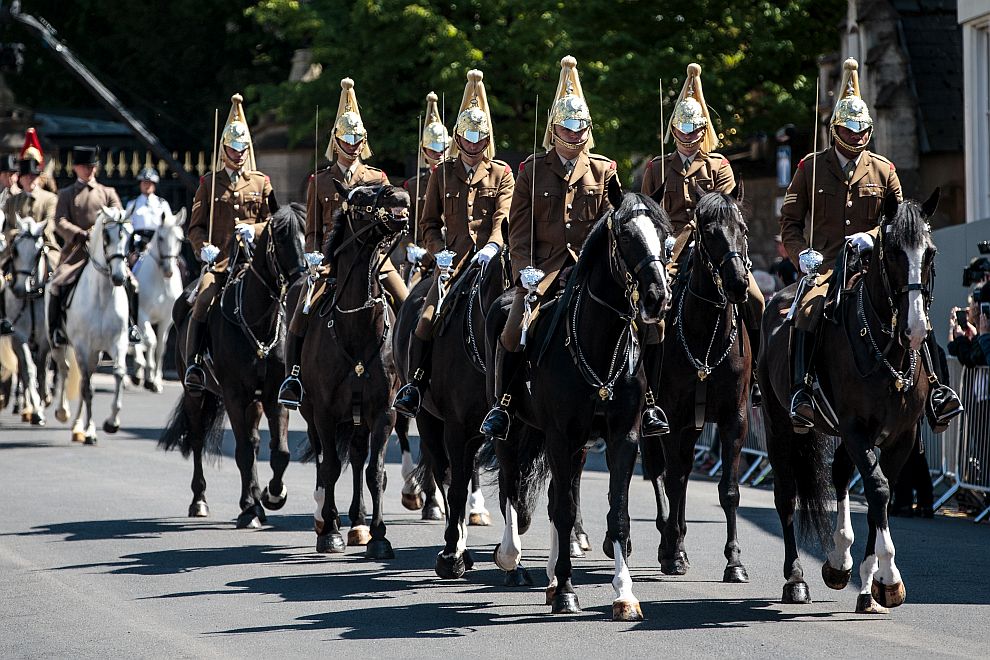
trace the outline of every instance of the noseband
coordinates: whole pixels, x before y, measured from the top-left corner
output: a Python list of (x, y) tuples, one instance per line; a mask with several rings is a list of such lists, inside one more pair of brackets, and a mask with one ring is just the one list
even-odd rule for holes
[(729, 302), (723, 288), (724, 270), (728, 264), (737, 259), (742, 263), (744, 271), (748, 278), (751, 268), (751, 262), (748, 256), (748, 241), (744, 242), (744, 252), (734, 251), (727, 251), (717, 265), (712, 257), (705, 243), (701, 224), (698, 222), (692, 233), (693, 239), (701, 261), (711, 275), (719, 295), (719, 301), (710, 300), (691, 290), (693, 295), (709, 302), (723, 309)]
[(22, 269), (14, 269), (15, 281), (17, 276), (22, 275), (26, 276), (24, 295), (18, 295), (15, 288), (11, 287), (16, 298), (36, 298), (43, 294), (45, 286), (51, 276), (51, 269), (47, 267), (48, 248), (44, 243), (44, 237), (35, 237), (27, 230), (17, 235), (12, 243), (12, 256), (16, 258), (18, 252), (17, 247), (18, 242), (30, 237), (34, 239), (36, 246), (39, 242), (41, 245), (33, 268), (28, 270)]
[(105, 276), (110, 277), (112, 265), (114, 260), (118, 260), (126, 261), (126, 247), (122, 248), (120, 252), (107, 253), (107, 238), (110, 238), (106, 233), (109, 228), (116, 227), (118, 234), (118, 239), (120, 239), (120, 233), (125, 231), (125, 221), (112, 220), (104, 222), (103, 229), (104, 234), (101, 238), (103, 250), (103, 254), (106, 265), (99, 264), (94, 261), (92, 264), (95, 270)]

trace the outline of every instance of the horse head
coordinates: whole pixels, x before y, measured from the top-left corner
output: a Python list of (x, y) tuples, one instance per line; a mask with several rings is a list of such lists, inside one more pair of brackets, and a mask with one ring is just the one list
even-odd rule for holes
[(305, 258), (304, 239), (304, 229), (305, 207), (301, 204), (295, 202), (281, 207), (274, 213), (269, 221), (270, 233), (270, 240), (268, 252), (272, 256), (271, 265), (288, 280), (290, 285), (300, 278), (307, 270)]
[(888, 193), (884, 202), (880, 233), (876, 243), (869, 271), (876, 274), (895, 320), (895, 328), (901, 329), (897, 337), (902, 346), (906, 345), (912, 350), (919, 350), (930, 329), (928, 314), (934, 281), (936, 249), (932, 237), (929, 219), (936, 209), (941, 191), (937, 187), (923, 205), (911, 199), (900, 203), (893, 193)]
[(173, 215), (163, 211), (160, 225), (156, 230), (148, 251), (149, 256), (155, 260), (166, 279), (171, 278), (175, 270), (176, 264), (181, 251), (184, 238), (183, 226), (186, 218), (186, 209), (182, 208), (177, 214)]
[(331, 262), (336, 261), (337, 254), (350, 244), (355, 243), (361, 248), (374, 247), (391, 239), (408, 227), (411, 199), (404, 189), (390, 185), (358, 186), (349, 190), (340, 182), (334, 179), (334, 184), (339, 194), (345, 201), (341, 206), (335, 224), (334, 233), (330, 236), (328, 249)]
[(722, 291), (729, 302), (735, 304), (745, 303), (748, 295), (750, 264), (748, 252), (747, 225), (741, 210), (743, 193), (741, 182), (730, 194), (714, 191), (705, 193), (698, 191), (695, 215), (695, 235), (696, 255), (711, 274), (716, 286)]
[(17, 233), (13, 240), (11, 252), (11, 256), (14, 278), (12, 285), (12, 291), (16, 297), (23, 298), (41, 289), (44, 285), (45, 273), (44, 259), (45, 255), (44, 234), (45, 222), (35, 222), (33, 218), (17, 215), (15, 221)]
[(111, 281), (114, 286), (123, 286), (127, 278), (127, 268), (126, 261), (128, 248), (133, 231), (128, 214), (123, 209), (103, 207), (98, 213), (92, 229), (92, 235), (100, 240), (91, 240), (89, 247), (90, 256), (98, 270), (103, 270), (107, 272)]
[(647, 323), (657, 323), (663, 317), (670, 305), (671, 295), (666, 269), (667, 254), (665, 246), (666, 239), (672, 231), (668, 216), (661, 206), (648, 196), (637, 193), (622, 193), (617, 180), (613, 178), (609, 184), (608, 197), (614, 211), (607, 223), (612, 239), (611, 254), (617, 255), (623, 272), (626, 286), (634, 288), (638, 297), (639, 311), (642, 320)]

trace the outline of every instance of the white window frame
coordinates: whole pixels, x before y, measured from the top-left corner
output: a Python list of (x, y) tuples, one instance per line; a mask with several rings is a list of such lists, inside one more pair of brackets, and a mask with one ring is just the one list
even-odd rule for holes
[(965, 134), (965, 167), (967, 175), (966, 190), (966, 220), (970, 222), (990, 218), (990, 15), (986, 15), (963, 24), (964, 88)]

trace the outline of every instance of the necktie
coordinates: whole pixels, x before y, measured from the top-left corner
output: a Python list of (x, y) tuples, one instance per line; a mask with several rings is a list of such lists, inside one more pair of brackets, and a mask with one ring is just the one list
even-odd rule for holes
[(475, 170), (474, 168), (469, 168), (467, 171), (467, 177), (468, 183), (472, 181)]
[(565, 164), (564, 168), (565, 170), (565, 178), (569, 179), (574, 169), (574, 160), (568, 160)]
[(351, 179), (352, 175), (352, 170), (348, 168), (345, 172), (344, 176), (345, 180), (345, 183), (349, 183)]
[(851, 160), (846, 163), (845, 169), (845, 174), (847, 180), (851, 179), (856, 168), (856, 162)]
[(233, 171), (230, 176), (231, 182), (232, 183), (236, 184), (237, 181), (239, 177), (240, 173), (239, 171)]

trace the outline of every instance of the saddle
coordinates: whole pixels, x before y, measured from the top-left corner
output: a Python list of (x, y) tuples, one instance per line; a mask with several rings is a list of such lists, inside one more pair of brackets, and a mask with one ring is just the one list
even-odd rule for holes
[(451, 315), (471, 294), (471, 284), (474, 278), (472, 274), (480, 272), (480, 266), (472, 263), (469, 268), (465, 268), (455, 275), (453, 279), (448, 285), (448, 290), (435, 314), (434, 325), (434, 336), (443, 336), (449, 328)]

